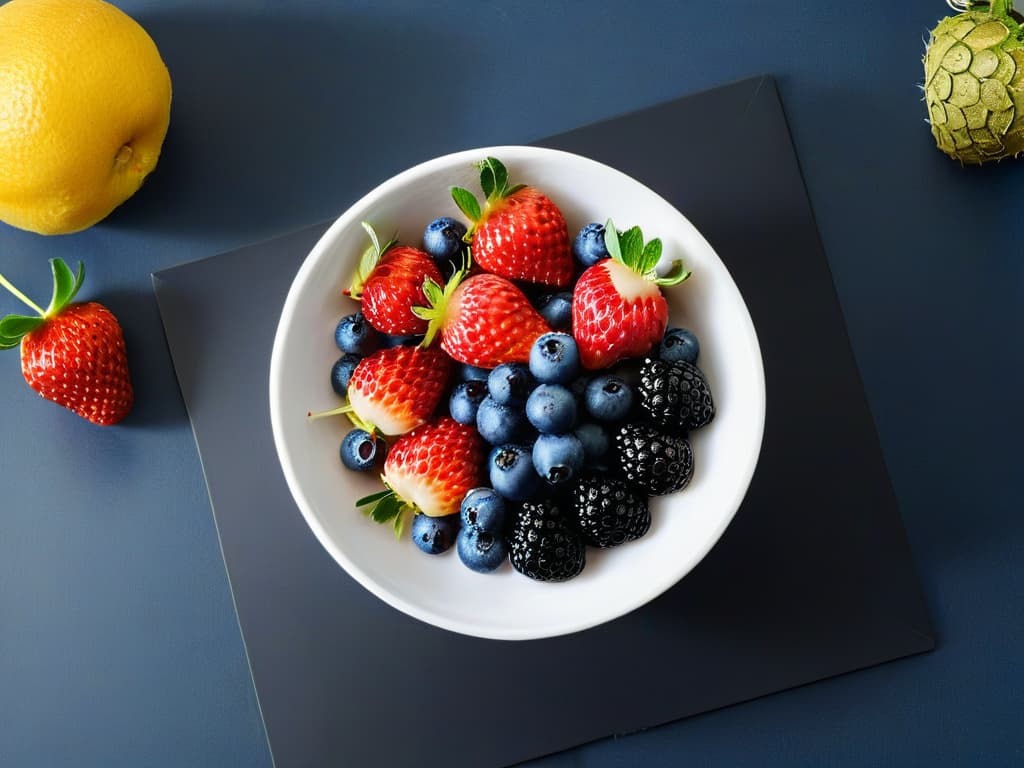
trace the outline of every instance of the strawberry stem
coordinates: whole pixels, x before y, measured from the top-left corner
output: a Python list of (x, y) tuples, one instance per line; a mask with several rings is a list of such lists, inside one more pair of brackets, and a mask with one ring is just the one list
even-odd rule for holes
[(0, 274), (0, 284), (21, 301), (35, 311), (42, 317), (46, 314), (45, 310), (40, 307), (12, 284), (4, 275)]
[(460, 269), (454, 273), (443, 288), (428, 276), (424, 281), (423, 291), (428, 303), (427, 307), (413, 307), (411, 311), (417, 317), (428, 321), (428, 326), (424, 337), (419, 346), (424, 349), (429, 348), (439, 332), (443, 330), (445, 324), (448, 304), (456, 289), (468, 275), (472, 261), (471, 249), (467, 247)]
[(317, 412), (307, 411), (307, 420), (312, 421), (318, 420), (322, 418), (340, 415), (347, 415), (352, 424), (357, 428), (363, 430), (369, 434), (383, 437), (383, 434), (371, 423), (363, 419), (356, 413), (351, 405), (346, 403), (346, 404), (333, 409)]

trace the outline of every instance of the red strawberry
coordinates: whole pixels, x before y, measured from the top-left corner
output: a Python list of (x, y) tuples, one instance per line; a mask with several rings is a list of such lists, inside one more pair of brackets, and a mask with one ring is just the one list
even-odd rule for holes
[(443, 289), (436, 283), (427, 282), (423, 287), (431, 306), (415, 308), (416, 315), (431, 321), (423, 343), (429, 346), (437, 333), (441, 333), (441, 348), (458, 362), (490, 369), (505, 362), (527, 362), (533, 342), (541, 335), (551, 330), (521, 290), (508, 280), (490, 273), (483, 273), (463, 279), (464, 275), (460, 270)]
[(116, 424), (127, 415), (133, 405), (133, 396), (122, 329), (114, 315), (105, 307), (95, 302), (71, 304), (84, 279), (84, 266), (80, 262), (77, 277), (62, 259), (50, 259), (54, 282), (53, 294), (49, 307), (44, 311), (0, 275), (0, 284), (37, 312), (38, 316), (8, 315), (0, 321), (0, 350), (21, 346), (22, 373), (28, 385), (46, 399), (65, 407), (93, 423), (106, 426)]
[(475, 261), (486, 270), (506, 278), (557, 287), (565, 287), (571, 283), (574, 273), (574, 265), (567, 226), (564, 217), (554, 202), (535, 188), (522, 185), (508, 187), (508, 171), (497, 159), (489, 158), (479, 163), (481, 184), (486, 200), (483, 211), (472, 192), (455, 186), (451, 191), (457, 206), (474, 223), (467, 236), (471, 241)]
[[(434, 517), (458, 513), (462, 500), (469, 491), (484, 484), (483, 470), (486, 449), (483, 440), (473, 425), (462, 425), (446, 415), (398, 439), (390, 449), (384, 467), (383, 478), (394, 499), (392, 503)], [(382, 494), (375, 494), (379, 500), (386, 497)]]
[(659, 277), (655, 270), (661, 256), (661, 241), (656, 238), (645, 245), (640, 227), (634, 227), (619, 235), (610, 220), (606, 227), (605, 241), (611, 257), (589, 267), (580, 277), (574, 289), (572, 327), (583, 366), (589, 370), (608, 367), (624, 357), (644, 356), (662, 337), (667, 326), (668, 306), (658, 287), (674, 285), (688, 278), (690, 273), (685, 271), (681, 260), (675, 260), (665, 277)]
[(449, 378), (451, 363), (447, 355), (439, 349), (424, 349), (417, 347), (398, 346), (379, 350), (363, 359), (356, 365), (348, 385), (348, 406), (364, 424), (371, 425), (385, 435), (401, 435), (427, 422), (433, 414), (443, 394)]
[(439, 283), (444, 282), (441, 272), (432, 258), (425, 252), (413, 247), (396, 245), (394, 238), (382, 247), (373, 227), (363, 221), (363, 226), (371, 240), (371, 244), (363, 254), (353, 282), (346, 294), (362, 302), (362, 313), (373, 328), (386, 334), (399, 335), (416, 335), (425, 333), (427, 323), (412, 314), (411, 308), (425, 302), (422, 286), (425, 278), (429, 277)]

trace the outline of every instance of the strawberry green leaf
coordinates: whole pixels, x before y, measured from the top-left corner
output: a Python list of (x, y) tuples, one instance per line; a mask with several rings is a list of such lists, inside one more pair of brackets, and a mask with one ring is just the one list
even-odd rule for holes
[(660, 260), (662, 252), (662, 244), (659, 238), (655, 238), (646, 244), (643, 248), (641, 259), (640, 270), (642, 274), (646, 274), (654, 270)]
[(54, 258), (50, 260), (53, 277), (53, 292), (50, 304), (43, 314), (47, 317), (51, 317), (62, 311), (71, 301), (77, 293), (84, 279), (84, 264), (79, 262), (77, 277), (62, 259)]
[(488, 161), (484, 161), (477, 166), (480, 168), (480, 184), (485, 197), (489, 201), (495, 199), (495, 191), (496, 183), (495, 174), (493, 169)]
[(365, 249), (360, 258), (355, 277), (345, 293), (358, 301), (362, 294), (362, 289), (384, 254), (399, 241), (397, 233), (382, 247), (378, 236), (372, 225), (364, 221), (360, 223), (370, 238), (370, 246)]
[(627, 266), (642, 274), (644, 270), (640, 269), (643, 253), (643, 236), (639, 227), (635, 226), (619, 234), (619, 241), (622, 259), (622, 262)]
[(393, 494), (391, 490), (386, 489), (381, 491), (370, 494), (361, 498), (355, 502), (355, 506), (363, 506), (378, 501), (386, 496)]
[(605, 231), (605, 246), (613, 260), (623, 263), (622, 253), (618, 233), (611, 219), (606, 222)]
[(473, 223), (477, 222), (481, 217), (481, 210), (478, 202), (476, 198), (472, 193), (465, 189), (460, 187), (452, 187), (450, 191), (454, 201), (462, 213)]
[(4, 350), (9, 349), (16, 347), (20, 344), (20, 340), (15, 340), (9, 339), (5, 337), (0, 337), (0, 350)]
[(665, 287), (676, 285), (684, 281), (690, 277), (691, 273), (685, 269), (682, 260), (675, 260), (672, 263), (668, 272), (664, 275), (653, 279), (654, 284)]
[(43, 321), (43, 317), (16, 315), (11, 314), (0, 320), (0, 336), (7, 340), (20, 342), (22, 337), (39, 326)]
[(405, 507), (403, 506), (395, 516), (393, 523), (393, 528), (396, 539), (400, 539), (404, 528), (405, 514)]

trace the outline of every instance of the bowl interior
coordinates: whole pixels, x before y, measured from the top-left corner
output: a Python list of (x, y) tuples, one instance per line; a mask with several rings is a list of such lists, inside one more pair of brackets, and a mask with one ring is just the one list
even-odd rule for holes
[[(706, 241), (681, 213), (640, 183), (611, 168), (573, 154), (530, 147), (495, 147), (457, 153), (424, 163), (393, 178), (365, 196), (333, 224), (302, 265), (285, 303), (272, 355), (270, 397), (274, 438), (284, 473), (301, 512), (324, 547), (361, 584), (394, 607), (427, 622), (464, 634), (503, 639), (538, 638), (580, 630), (627, 613), (666, 590), (695, 566), (725, 530), (746, 491), (760, 450), (764, 419), (764, 379), (760, 352), (749, 313), (730, 275)], [(337, 447), (350, 425), (344, 417), (307, 422), (306, 413), (340, 405), (329, 383), (329, 370), (340, 354), (332, 338), (337, 319), (358, 309), (358, 304), (341, 295), (368, 240), (359, 222), (369, 220), (383, 237), (399, 232), (402, 242), (418, 245), (425, 224), (441, 214), (462, 219), (447, 189), (456, 184), (478, 192), (478, 175), (472, 163), (491, 154), (505, 162), (513, 182), (526, 182), (543, 190), (560, 206), (573, 236), (587, 222), (613, 219), (620, 229), (639, 224), (647, 238), (662, 238), (664, 259), (682, 258), (693, 274), (689, 280), (666, 291), (673, 324), (692, 328), (701, 340), (700, 361), (716, 399), (716, 420), (692, 435), (696, 471), (689, 486), (677, 494), (651, 499), (652, 527), (643, 539), (606, 551), (587, 548), (587, 564), (581, 576), (562, 584), (537, 583), (513, 571), (507, 563), (494, 574), (480, 575), (466, 569), (453, 551), (434, 557), (419, 552), (406, 535), (397, 541), (390, 527), (373, 524), (354, 508), (353, 500), (379, 489), (379, 478), (349, 472), (340, 465)]]

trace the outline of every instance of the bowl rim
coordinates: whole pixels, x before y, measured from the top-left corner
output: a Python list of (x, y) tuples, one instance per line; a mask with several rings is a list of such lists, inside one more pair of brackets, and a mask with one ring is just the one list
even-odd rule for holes
[[(556, 149), (526, 145), (494, 145), (455, 151), (416, 164), (383, 181), (354, 202), (330, 224), (303, 260), (293, 279), (280, 314), (272, 348), (269, 370), (269, 400), (271, 425), (276, 453), (290, 492), (305, 521), (320, 543), (343, 569), (363, 587), (390, 606), (425, 623), (468, 636), (500, 640), (530, 640), (567, 635), (597, 626), (625, 615), (655, 599), (680, 581), (696, 567), (717, 543), (734, 518), (749, 488), (762, 449), (766, 410), (766, 393), (763, 354), (747, 304), (727, 267), (697, 227), (669, 201), (633, 177), (611, 166), (579, 154)], [(315, 265), (333, 245), (340, 232), (360, 221), (364, 211), (377, 201), (417, 179), (458, 163), (471, 164), (485, 157), (520, 158), (525, 156), (556, 158), (598, 166), (643, 188), (682, 218), (707, 250), (718, 260), (740, 298), (741, 322), (754, 352), (754, 380), (751, 388), (756, 399), (753, 449), (736, 472), (737, 481), (718, 524), (692, 558), (667, 571), (664, 578), (635, 593), (635, 600), (614, 603), (614, 609), (597, 610), (584, 619), (552, 623), (540, 632), (532, 626), (519, 629), (495, 628), (445, 616), (423, 608), (380, 585), (341, 549), (327, 532), (313, 511), (314, 506), (304, 492), (283, 437), (284, 414), (281, 407), (282, 359), (286, 333)]]

